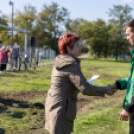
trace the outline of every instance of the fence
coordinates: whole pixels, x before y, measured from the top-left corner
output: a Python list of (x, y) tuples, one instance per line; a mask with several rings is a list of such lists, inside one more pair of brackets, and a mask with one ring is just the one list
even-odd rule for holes
[[(27, 47), (27, 51), (25, 55), (25, 53), (24, 46), (19, 46), (19, 57), (17, 59), (17, 65), (16, 69), (14, 64), (13, 66), (13, 70), (26, 70), (24, 71), (28, 70), (32, 70), (30, 69), (33, 68), (35, 69), (37, 67), (45, 67), (43, 66), (54, 64), (54, 60), (56, 55), (56, 52), (49, 48), (43, 49), (44, 48), (31, 47)], [(8, 55), (7, 70), (11, 70), (11, 62), (10, 51)], [(9, 46), (9, 50), (11, 49), (11, 45), (7, 45), (7, 44), (4, 46)], [(0, 47), (0, 49), (2, 45), (1, 43)], [(0, 63), (1, 64), (6, 64), (4, 63)]]

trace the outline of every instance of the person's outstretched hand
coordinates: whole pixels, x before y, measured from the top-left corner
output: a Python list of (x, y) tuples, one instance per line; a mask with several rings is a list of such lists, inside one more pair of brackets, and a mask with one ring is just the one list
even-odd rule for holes
[(110, 85), (109, 83), (107, 86), (107, 95), (111, 95), (110, 96), (114, 94), (116, 91), (117, 90), (114, 84)]

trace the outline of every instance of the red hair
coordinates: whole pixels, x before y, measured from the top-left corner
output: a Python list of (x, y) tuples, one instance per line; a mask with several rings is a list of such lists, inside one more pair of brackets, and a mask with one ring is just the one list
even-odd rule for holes
[(58, 42), (58, 46), (60, 54), (67, 54), (68, 53), (67, 48), (68, 45), (71, 49), (73, 48), (75, 43), (80, 40), (80, 37), (78, 35), (70, 33), (66, 33), (64, 34), (59, 38)]

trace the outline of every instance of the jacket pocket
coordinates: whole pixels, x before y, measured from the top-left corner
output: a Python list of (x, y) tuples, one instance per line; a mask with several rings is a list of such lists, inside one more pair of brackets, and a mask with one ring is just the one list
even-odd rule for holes
[(76, 110), (77, 112), (76, 107), (76, 100), (72, 98), (69, 98), (66, 103), (65, 112), (65, 118), (70, 121), (74, 121), (74, 120), (76, 116)]

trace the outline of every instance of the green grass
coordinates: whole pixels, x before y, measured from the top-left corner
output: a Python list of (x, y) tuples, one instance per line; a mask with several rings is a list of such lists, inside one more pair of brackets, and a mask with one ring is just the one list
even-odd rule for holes
[(0, 90), (11, 91), (9, 90), (22, 91), (47, 91), (49, 87), (50, 81), (50, 77), (52, 66), (48, 66), (44, 68), (41, 68), (34, 70), (26, 72), (7, 72), (7, 74), (5, 75), (1, 75), (0, 79), (1, 81), (1, 83)]
[(78, 117), (75, 121), (74, 133), (73, 134), (91, 134), (122, 134), (127, 134), (128, 132), (128, 122), (124, 122), (119, 120), (119, 115), (122, 108), (120, 108), (120, 105), (117, 105), (117, 107), (110, 107), (97, 110), (93, 113), (88, 114)]
[[(105, 96), (108, 98), (100, 100), (93, 103), (91, 103), (84, 107), (83, 110), (85, 112), (82, 112), (78, 114), (74, 124), (74, 133), (71, 134), (78, 134), (76, 133), (83, 134), (120, 134), (127, 134), (129, 131), (129, 122), (127, 121), (121, 121), (120, 118), (120, 114), (122, 110), (122, 103), (124, 96), (120, 95), (123, 93), (124, 95), (125, 91), (119, 91), (112, 97)], [(118, 96), (116, 99), (116, 95)]]
[[(26, 72), (22, 71), (18, 72), (9, 72), (5, 75), (0, 75), (0, 98), (4, 98), (6, 100), (10, 99), (13, 103), (6, 104), (2, 102), (0, 104), (0, 128), (3, 133), (8, 134), (13, 134), (11, 133), (17, 134), (21, 133), (22, 134), (31, 134), (29, 133), (36, 134), (47, 134), (47, 132), (43, 129), (45, 120), (44, 117), (44, 108), (39, 108), (34, 104), (39, 103), (43, 105), (46, 99), (44, 95), (49, 90), (51, 75), (52, 65), (47, 65), (49, 66), (42, 67), (35, 70), (28, 71)], [(128, 122), (124, 122), (119, 120), (119, 115), (122, 109), (121, 105), (123, 101), (124, 95), (126, 91), (119, 91), (118, 94), (121, 94), (120, 97), (108, 97), (102, 101), (92, 102), (88, 104), (90, 105), (85, 105), (84, 110), (81, 114), (78, 110), (77, 117), (75, 121), (74, 128), (74, 134), (113, 134), (111, 133), (118, 134), (128, 134)], [(92, 84), (100, 86), (103, 86), (114, 83), (118, 79), (128, 76), (130, 67), (129, 63), (112, 62), (88, 60), (82, 60), (81, 65), (82, 71), (84, 75), (88, 81), (94, 74), (98, 74), (101, 76)], [(16, 101), (12, 101), (13, 99)]]
[[(50, 83), (50, 79), (52, 67), (50, 65), (43, 68), (38, 68), (35, 70), (24, 72), (9, 72), (8, 71), (6, 75), (1, 75), (0, 78), (1, 81), (0, 86), (0, 91), (1, 93), (0, 98), (1, 98), (12, 95), (9, 97), (13, 99), (18, 95), (22, 96), (20, 100), (23, 100), (19, 102), (14, 102), (12, 106), (12, 104), (5, 106), (7, 105), (2, 103), (2, 106), (0, 106), (0, 112), (1, 110), (0, 119), (0, 129), (5, 129), (1, 131), (3, 131), (3, 134), (5, 130), (7, 134), (16, 133), (20, 133), (25, 134), (29, 131), (33, 131), (35, 129), (43, 128), (44, 126), (44, 109), (39, 109), (38, 107), (34, 106), (35, 103), (39, 103), (43, 105), (44, 105), (45, 99), (46, 98), (42, 95), (40, 98), (40, 94), (42, 94), (48, 91)], [(24, 95), (29, 94), (29, 97), (31, 92), (31, 99), (27, 96), (27, 100), (25, 100), (25, 96), (23, 96)]]

